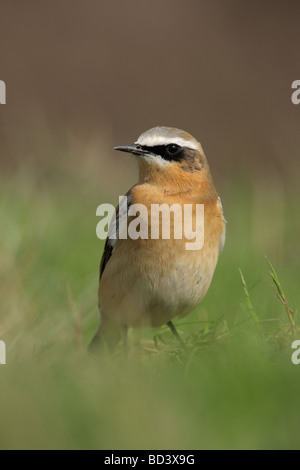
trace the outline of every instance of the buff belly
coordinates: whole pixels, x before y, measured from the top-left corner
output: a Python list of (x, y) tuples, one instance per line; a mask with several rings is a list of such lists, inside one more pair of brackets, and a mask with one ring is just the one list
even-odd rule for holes
[(161, 326), (177, 316), (183, 317), (191, 313), (204, 297), (210, 285), (218, 258), (218, 248), (205, 245), (200, 251), (186, 251), (182, 242), (177, 240), (173, 242), (173, 249), (164, 250), (162, 244), (166, 240), (140, 240), (132, 242), (132, 247), (127, 243), (121, 243), (116, 248), (118, 256), (112, 256), (107, 265), (100, 283), (99, 292), (99, 304), (102, 314), (113, 323), (130, 327), (153, 326)]

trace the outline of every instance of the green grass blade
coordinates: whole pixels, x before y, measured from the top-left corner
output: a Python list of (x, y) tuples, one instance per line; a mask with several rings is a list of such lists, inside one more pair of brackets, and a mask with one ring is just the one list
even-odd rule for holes
[(244, 292), (248, 308), (250, 315), (257, 329), (260, 331), (260, 322), (259, 318), (254, 309), (250, 296), (245, 279), (241, 270), (240, 268), (239, 270), (241, 279)]
[(291, 326), (293, 333), (295, 333), (295, 325), (294, 314), (293, 310), (289, 307), (286, 297), (274, 267), (266, 255), (265, 257), (271, 270), (270, 275), (274, 283), (276, 288), (275, 290), (276, 294), (279, 299), (283, 304), (286, 310)]

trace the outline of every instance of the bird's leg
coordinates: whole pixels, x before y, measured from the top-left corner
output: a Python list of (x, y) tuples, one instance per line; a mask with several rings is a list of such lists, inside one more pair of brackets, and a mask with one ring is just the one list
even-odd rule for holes
[(173, 334), (182, 345), (184, 345), (184, 341), (183, 340), (179, 334), (176, 328), (172, 322), (173, 321), (169, 321), (167, 324), (167, 325), (170, 329)]

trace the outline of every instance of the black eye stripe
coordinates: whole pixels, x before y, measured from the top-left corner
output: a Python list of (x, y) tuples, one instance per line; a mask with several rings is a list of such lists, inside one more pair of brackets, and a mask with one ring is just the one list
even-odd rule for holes
[[(177, 162), (184, 171), (191, 173), (197, 172), (202, 170), (204, 166), (205, 162), (205, 156), (203, 160), (198, 154), (196, 150), (188, 147), (181, 147), (176, 144), (171, 143), (166, 145), (150, 146), (138, 146), (147, 153), (157, 155), (161, 157), (167, 161), (173, 162)], [(175, 149), (176, 148), (172, 149), (173, 146), (179, 149), (174, 153)]]
[[(164, 159), (168, 161), (179, 161), (183, 159), (184, 158), (184, 154), (185, 148), (181, 147), (176, 144), (167, 144), (169, 145), (147, 146), (142, 146), (142, 149), (150, 153), (161, 156)], [(175, 151), (175, 147), (177, 147), (177, 151)]]

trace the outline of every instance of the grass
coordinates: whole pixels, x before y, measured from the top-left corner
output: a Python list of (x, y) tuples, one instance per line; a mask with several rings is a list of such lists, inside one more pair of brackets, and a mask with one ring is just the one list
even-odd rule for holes
[[(98, 204), (109, 199), (101, 183), (101, 171), (75, 171), (66, 165), (43, 172), (29, 165), (29, 169), (2, 173), (0, 184), (0, 339), (7, 343), (7, 366), (0, 366), (0, 448), (5, 449), (93, 449), (198, 449), (299, 448), (299, 369), (291, 363), (292, 341), (300, 337), (297, 308), (300, 303), (298, 262), (299, 258), (298, 237), (299, 230), (298, 199), (287, 194), (269, 197), (268, 182), (263, 186), (254, 179), (252, 185), (239, 176), (220, 187), (228, 224), (227, 242), (208, 295), (192, 315), (175, 323), (186, 344), (183, 349), (166, 327), (129, 333), (129, 358), (125, 363), (121, 348), (112, 357), (104, 354), (100, 361), (90, 357), (85, 350), (97, 325), (97, 294), (98, 268), (103, 245), (95, 236), (96, 222), (95, 212)], [(276, 268), (268, 267), (264, 255), (268, 256)], [(134, 182), (129, 176), (126, 186)], [(274, 281), (277, 295), (271, 287)]]
[(294, 313), (292, 309), (289, 306), (285, 295), (278, 276), (275, 270), (275, 269), (269, 259), (266, 256), (266, 259), (268, 263), (271, 270), (270, 273), (272, 279), (275, 285), (276, 289), (274, 288), (275, 291), (278, 298), (282, 303), (284, 306), (290, 322), (292, 330), (294, 334), (296, 333)]
[(260, 331), (260, 321), (258, 316), (255, 311), (253, 306), (245, 279), (241, 270), (240, 268), (239, 270), (242, 283), (248, 308), (250, 315), (258, 331)]

